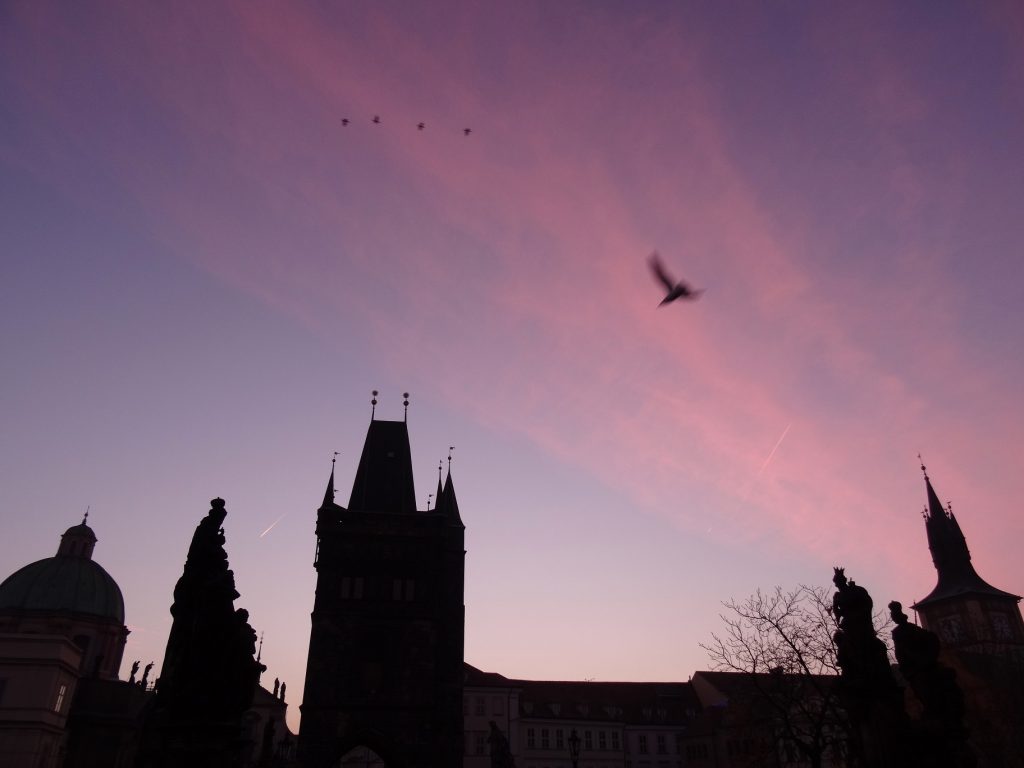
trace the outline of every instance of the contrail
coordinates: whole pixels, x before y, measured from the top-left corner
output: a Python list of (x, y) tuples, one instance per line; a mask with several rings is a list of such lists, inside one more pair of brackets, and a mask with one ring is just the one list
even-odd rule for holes
[(779, 438), (762, 465), (757, 474), (759, 476), (762, 474), (786, 436), (791, 426), (790, 422), (786, 427)]
[(288, 513), (286, 512), (278, 518), (258, 536), (262, 538), (276, 526)]

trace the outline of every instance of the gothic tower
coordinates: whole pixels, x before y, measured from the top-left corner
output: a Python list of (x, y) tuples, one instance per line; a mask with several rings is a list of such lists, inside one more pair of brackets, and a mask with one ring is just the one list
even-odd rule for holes
[(1024, 625), (1018, 604), (1022, 597), (995, 588), (983, 580), (974, 568), (965, 538), (950, 505), (943, 508), (925, 471), (928, 506), (924, 514), (929, 547), (938, 577), (937, 584), (930, 594), (912, 606), (919, 614), (922, 626), (940, 635), (944, 646), (959, 650), (990, 654), (1019, 654), (1024, 651)]
[(448, 768), (462, 765), (462, 688), (464, 624), (464, 532), (450, 471), (433, 510), (416, 510), (410, 447), (406, 423), (371, 419), (347, 508), (334, 502), (334, 468), (317, 516), (316, 587), (299, 741), (299, 761), (304, 768), (335, 768), (345, 756), (375, 755), (389, 768)]

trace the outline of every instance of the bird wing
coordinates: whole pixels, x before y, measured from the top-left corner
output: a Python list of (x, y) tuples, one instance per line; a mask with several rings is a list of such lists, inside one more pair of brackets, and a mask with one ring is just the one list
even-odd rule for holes
[(674, 280), (666, 271), (657, 251), (653, 251), (649, 258), (649, 264), (652, 271), (659, 281), (664, 284), (667, 290), (672, 290), (676, 284)]

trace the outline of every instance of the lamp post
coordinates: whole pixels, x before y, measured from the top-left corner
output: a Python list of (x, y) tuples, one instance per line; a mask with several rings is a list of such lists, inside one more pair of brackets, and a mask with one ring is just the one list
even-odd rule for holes
[(581, 740), (575, 728), (571, 732), (568, 741), (570, 760), (571, 758), (572, 768), (578, 768), (579, 755), (580, 755)]

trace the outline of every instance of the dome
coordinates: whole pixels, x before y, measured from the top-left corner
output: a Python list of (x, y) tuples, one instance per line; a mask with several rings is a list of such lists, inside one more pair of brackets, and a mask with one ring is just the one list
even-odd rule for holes
[(37, 561), (21, 568), (0, 584), (0, 611), (19, 610), (50, 613), (65, 612), (83, 614), (124, 622), (124, 604), (121, 592), (116, 582), (98, 563), (86, 558), (57, 556)]
[(100, 565), (90, 558), (96, 542), (95, 534), (84, 522), (80, 525), (71, 527), (63, 534), (57, 556), (37, 561), (23, 567), (11, 575), (0, 584), (0, 612), (25, 611), (36, 613), (71, 613), (115, 620), (124, 625), (124, 604), (122, 594), (116, 582)]

